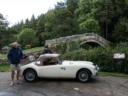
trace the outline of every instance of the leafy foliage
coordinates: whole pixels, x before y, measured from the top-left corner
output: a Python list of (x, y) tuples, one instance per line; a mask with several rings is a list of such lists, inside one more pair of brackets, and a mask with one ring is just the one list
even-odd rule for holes
[[(4, 17), (0, 12), (0, 48), (7, 45), (7, 43), (8, 45), (11, 40), (12, 38), (13, 40), (13, 37), (11, 33), (11, 30), (9, 30), (8, 25), (7, 19), (6, 21)], [(7, 37), (9, 38), (6, 38)]]
[(109, 47), (105, 49), (103, 48), (98, 47), (100, 48), (98, 48), (86, 50), (82, 49), (77, 50), (65, 53), (61, 58), (68, 60), (85, 60), (94, 62), (94, 64), (98, 64), (98, 67), (99, 65), (101, 71), (112, 72), (117, 72), (128, 73), (128, 66), (127, 59), (128, 61), (127, 57), (125, 60), (114, 60), (113, 58), (113, 54), (118, 52), (123, 53), (125, 53), (127, 56), (128, 52), (127, 50), (128, 44), (126, 43), (121, 43), (115, 47), (111, 48), (113, 47)]
[[(55, 8), (50, 10), (47, 13), (39, 15), (36, 19), (34, 15), (32, 15), (31, 19), (27, 19), (16, 24), (10, 28), (7, 28), (7, 23), (2, 22), (5, 20), (2, 14), (0, 14), (0, 23), (2, 27), (3, 25), (2, 29), (0, 26), (0, 38), (2, 38), (0, 41), (0, 47), (4, 45), (5, 43), (8, 44), (9, 42), (16, 41), (16, 36), (20, 34), (21, 31), (27, 28), (31, 28), (31, 29), (35, 30), (36, 36), (35, 34), (35, 38), (38, 38), (39, 44), (40, 45), (44, 45), (45, 40), (55, 38), (72, 35), (77, 34), (92, 32), (99, 34), (109, 40), (115, 43), (116, 42), (127, 41), (127, 36), (128, 36), (127, 32), (127, 28), (128, 24), (127, 25), (128, 17), (128, 1), (126, 0), (66, 0), (63, 2), (58, 2), (55, 6)], [(7, 40), (4, 36), (12, 37), (12, 40), (10, 39)]]
[[(113, 36), (113, 39), (114, 37), (116, 41), (120, 41), (120, 40), (125, 42), (128, 41), (128, 37), (127, 39), (128, 33), (128, 19), (126, 18), (121, 18), (117, 24), (116, 24)], [(118, 37), (118, 38), (117, 39), (117, 37)]]
[(94, 33), (99, 33), (100, 32), (100, 28), (97, 20), (91, 18), (89, 19), (88, 19), (80, 24), (80, 27), (81, 31), (89, 33), (93, 32)]
[(24, 48), (26, 45), (29, 45), (33, 47), (38, 45), (38, 41), (36, 37), (36, 32), (32, 29), (30, 29), (26, 28), (28, 29), (23, 29), (20, 33), (18, 37), (18, 40), (21, 44), (21, 46), (22, 44)]

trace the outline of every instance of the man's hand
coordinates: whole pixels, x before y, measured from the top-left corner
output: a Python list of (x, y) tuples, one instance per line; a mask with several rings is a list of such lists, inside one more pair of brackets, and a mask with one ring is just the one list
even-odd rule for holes
[(24, 63), (24, 59), (21, 59), (20, 62), (22, 65)]

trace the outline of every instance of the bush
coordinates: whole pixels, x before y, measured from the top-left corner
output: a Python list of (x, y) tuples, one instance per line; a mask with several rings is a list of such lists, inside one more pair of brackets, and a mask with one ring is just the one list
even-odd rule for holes
[(100, 48), (102, 47), (87, 50), (81, 49), (63, 54), (61, 58), (71, 60), (84, 60), (91, 61), (98, 65), (100, 67), (101, 71), (112, 72), (117, 72), (128, 73), (128, 65), (127, 60), (128, 62), (127, 58), (124, 60), (114, 60), (113, 58), (113, 54), (119, 52), (117, 53), (121, 52), (126, 53), (127, 56), (128, 52), (128, 48), (127, 50), (128, 44), (126, 43), (120, 43), (120, 44), (112, 48), (113, 47), (109, 47), (105, 49), (106, 48)]
[(31, 45), (31, 47), (34, 47), (38, 45), (39, 43), (37, 36), (36, 38), (36, 33), (33, 29), (25, 28), (27, 29), (23, 29), (20, 33), (18, 37), (18, 40), (20, 44), (24, 47), (27, 45)]
[(26, 44), (25, 49), (30, 49), (31, 47), (31, 45), (27, 45)]
[(67, 48), (67, 47), (66, 43), (64, 43), (62, 44), (57, 45), (52, 49), (56, 52), (62, 54), (66, 52)]

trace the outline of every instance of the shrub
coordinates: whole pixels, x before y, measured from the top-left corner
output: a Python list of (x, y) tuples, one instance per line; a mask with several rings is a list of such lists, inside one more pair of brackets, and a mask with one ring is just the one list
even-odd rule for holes
[(20, 33), (18, 37), (18, 40), (20, 44), (24, 47), (26, 46), (24, 45), (31, 45), (33, 47), (37, 46), (39, 43), (37, 36), (36, 38), (36, 33), (33, 29), (27, 28), (25, 29), (23, 29)]
[(25, 49), (30, 49), (31, 47), (31, 45), (27, 45), (26, 44)]
[(128, 73), (128, 65), (127, 60), (128, 62), (127, 58), (124, 60), (114, 60), (113, 58), (113, 54), (119, 52), (117, 53), (121, 52), (122, 54), (122, 52), (126, 54), (127, 56), (128, 52), (128, 48), (127, 50), (128, 44), (126, 43), (120, 43), (120, 44), (112, 48), (113, 47), (104, 48), (100, 48), (102, 47), (87, 50), (83, 49), (76, 50), (71, 52), (66, 52), (68, 53), (63, 54), (61, 58), (71, 60), (85, 60), (94, 62), (94, 64), (96, 64), (100, 67), (101, 71), (112, 72), (117, 72)]

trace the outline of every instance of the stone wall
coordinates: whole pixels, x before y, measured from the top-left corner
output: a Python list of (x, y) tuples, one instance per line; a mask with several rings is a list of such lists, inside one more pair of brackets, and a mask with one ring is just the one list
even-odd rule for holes
[(45, 45), (46, 45), (50, 44), (54, 46), (58, 45), (62, 43), (66, 43), (72, 41), (80, 41), (81, 42), (80, 45), (85, 43), (88, 42), (93, 42), (97, 43), (102, 46), (104, 47), (109, 45), (109, 41), (108, 41), (102, 37), (96, 34), (92, 33), (85, 33), (86, 34), (71, 35), (73, 36), (62, 37), (50, 40), (46, 40)]

